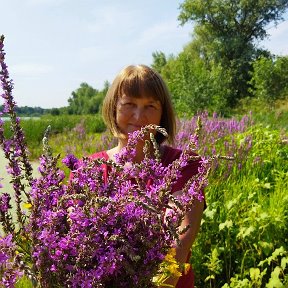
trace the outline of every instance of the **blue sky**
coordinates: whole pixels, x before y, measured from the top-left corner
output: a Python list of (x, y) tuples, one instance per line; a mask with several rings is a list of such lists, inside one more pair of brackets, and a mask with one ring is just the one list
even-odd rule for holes
[[(86, 82), (95, 88), (102, 89), (105, 80), (111, 82), (117, 73), (125, 66), (129, 64), (145, 64), (150, 65), (152, 61), (152, 53), (156, 51), (162, 51), (166, 54), (178, 54), (191, 39), (191, 34), (193, 27), (191, 23), (180, 27), (177, 17), (179, 13), (178, 6), (183, 1), (165, 0), (147, 0), (143, 1), (127, 0), (120, 1), (114, 0), (101, 1), (97, 0), (1, 0), (0, 34), (5, 34), (6, 62), (9, 68), (10, 74), (15, 83), (14, 96), (18, 106), (38, 106), (46, 108), (67, 106), (71, 92), (79, 87), (81, 82)], [(268, 30), (272, 37), (260, 44), (268, 49), (273, 53), (280, 55), (288, 55), (288, 20), (275, 27)]]

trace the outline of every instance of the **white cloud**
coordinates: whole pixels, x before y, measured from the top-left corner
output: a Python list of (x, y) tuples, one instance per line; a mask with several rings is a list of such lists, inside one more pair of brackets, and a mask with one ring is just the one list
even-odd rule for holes
[(287, 37), (288, 35), (288, 18), (287, 20), (280, 23), (276, 26), (272, 26), (271, 28), (268, 28), (268, 34), (272, 36), (270, 37)]
[(173, 52), (174, 53), (180, 52), (186, 42), (187, 44), (191, 39), (190, 33), (192, 30), (191, 26), (188, 25), (183, 27), (178, 25), (177, 20), (170, 20), (172, 21), (161, 22), (148, 28), (139, 36), (137, 44), (141, 47), (150, 47), (151, 51), (160, 50), (169, 54)]
[(288, 21), (286, 20), (278, 25), (278, 26), (270, 28), (270, 30), (268, 27), (268, 31), (267, 31), (270, 36), (266, 39), (259, 44), (262, 45), (272, 53), (278, 55), (288, 55), (288, 44), (287, 40), (288, 32)]
[(24, 77), (33, 78), (45, 75), (50, 73), (54, 70), (52, 66), (48, 65), (41, 64), (25, 63), (24, 64), (20, 64), (12, 65), (9, 67), (10, 73), (14, 75), (20, 77), (18, 76)]
[(58, 6), (65, 2), (67, 2), (67, 0), (26, 0), (22, 2), (26, 3), (25, 4), (33, 6), (39, 6), (43, 5), (54, 6)]

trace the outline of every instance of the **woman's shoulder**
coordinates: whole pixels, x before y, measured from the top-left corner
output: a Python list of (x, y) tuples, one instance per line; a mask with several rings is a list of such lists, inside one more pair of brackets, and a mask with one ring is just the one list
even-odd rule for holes
[(107, 153), (107, 151), (103, 150), (104, 151), (97, 152), (88, 156), (90, 157), (88, 158), (93, 159), (102, 159), (100, 158), (107, 160), (109, 159), (109, 157)]
[[(170, 164), (175, 160), (179, 158), (182, 152), (182, 150), (178, 148), (172, 147), (167, 145), (163, 145), (162, 150), (162, 162), (165, 166)], [(194, 156), (198, 156), (197, 154), (193, 152), (189, 152), (190, 154)]]

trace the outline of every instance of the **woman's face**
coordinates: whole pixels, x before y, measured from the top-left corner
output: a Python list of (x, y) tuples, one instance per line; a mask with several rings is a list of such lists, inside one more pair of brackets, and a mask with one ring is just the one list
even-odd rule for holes
[(141, 127), (151, 124), (160, 125), (161, 118), (162, 114), (162, 107), (160, 101), (152, 97), (141, 97), (139, 98), (131, 97), (124, 95), (118, 99), (116, 110), (116, 123), (122, 133), (126, 136), (133, 131), (141, 129)]

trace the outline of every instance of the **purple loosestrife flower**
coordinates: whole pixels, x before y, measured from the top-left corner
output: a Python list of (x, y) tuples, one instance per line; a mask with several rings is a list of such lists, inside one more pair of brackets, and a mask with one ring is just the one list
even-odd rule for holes
[(23, 275), (23, 271), (20, 271), (18, 264), (16, 260), (16, 246), (12, 239), (14, 237), (10, 234), (9, 234), (5, 237), (0, 237), (0, 286), (2, 287), (6, 287), (13, 288), (17, 280)]
[(32, 167), (29, 161), (27, 148), (25, 144), (25, 138), (21, 127), (19, 118), (16, 115), (15, 110), (16, 104), (12, 96), (13, 84), (12, 80), (9, 80), (9, 75), (6, 63), (5, 64), (4, 40), (3, 34), (0, 38), (0, 81), (3, 92), (1, 96), (4, 100), (3, 113), (10, 115), (10, 127), (13, 134), (10, 140), (4, 137), (3, 121), (0, 122), (0, 144), (8, 161), (8, 165), (7, 172), (11, 175), (12, 179), (13, 188), (15, 192), (16, 211), (18, 223), (22, 229), (25, 221), (21, 205), (23, 194), (27, 199), (29, 203), (30, 200), (29, 195), (26, 190), (26, 184), (23, 179), (27, 180), (29, 185), (31, 185), (33, 181), (32, 174)]
[(70, 170), (74, 170), (77, 169), (78, 165), (78, 160), (73, 154), (69, 154), (62, 160), (62, 164), (63, 162)]
[[(40, 169), (42, 176), (34, 183), (31, 195), (33, 203), (30, 231), (33, 236), (33, 256), (35, 260), (36, 268), (39, 272), (42, 286), (47, 287), (53, 283), (74, 287), (79, 287), (86, 285), (93, 287), (153, 287), (152, 278), (157, 272), (169, 248), (173, 246), (178, 236), (178, 228), (184, 215), (183, 211), (187, 211), (191, 203), (203, 189), (203, 176), (194, 186), (194, 193), (191, 197), (187, 196), (181, 204), (181, 213), (175, 212), (173, 216), (165, 217), (165, 211), (169, 206), (168, 201), (174, 201), (178, 204), (182, 199), (176, 199), (171, 194), (171, 186), (180, 175), (178, 171), (185, 166), (191, 157), (188, 147), (178, 161), (165, 168), (157, 158), (146, 156), (141, 163), (133, 163), (131, 158), (137, 141), (145, 139), (145, 135), (152, 129), (162, 130), (157, 127), (150, 126), (130, 135), (127, 147), (117, 157), (118, 163), (108, 161), (83, 158), (80, 165), (73, 172), (73, 176), (67, 185), (63, 185), (63, 175), (56, 165), (57, 159), (43, 156)], [(107, 165), (109, 172), (107, 184), (103, 179), (103, 165)], [(74, 157), (70, 155), (64, 160), (73, 168)], [(203, 168), (202, 174), (208, 172)], [(128, 162), (132, 163), (128, 166), (124, 166)]]
[[(175, 146), (181, 149), (183, 149), (189, 141), (190, 135), (199, 135), (198, 138), (191, 141), (197, 143), (196, 148), (200, 154), (214, 158), (212, 164), (214, 170), (220, 166), (219, 158), (225, 158), (220, 155), (225, 155), (228, 160), (234, 159), (234, 161), (228, 163), (224, 162), (226, 172), (222, 174), (228, 177), (233, 167), (244, 166), (248, 153), (251, 149), (252, 139), (245, 139), (242, 141), (238, 139), (238, 135), (244, 131), (250, 126), (252, 125), (251, 115), (242, 117), (239, 121), (233, 118), (231, 119), (220, 118), (215, 112), (210, 118), (207, 112), (204, 112), (194, 117), (190, 120), (181, 121), (179, 124), (179, 131), (176, 136), (176, 141)], [(200, 133), (195, 133), (197, 129), (197, 119), (200, 118), (202, 127)]]
[(7, 193), (2, 193), (4, 194), (0, 195), (0, 213), (4, 213), (8, 212), (9, 208), (11, 208), (10, 202), (11, 198), (11, 196)]
[(10, 203), (11, 197), (8, 193), (4, 193), (1, 195), (0, 193), (0, 223), (2, 224), (3, 230), (6, 234), (11, 233), (13, 234), (15, 230), (15, 226), (12, 220), (12, 218), (10, 210), (12, 207)]

